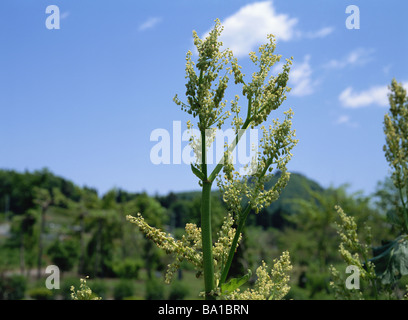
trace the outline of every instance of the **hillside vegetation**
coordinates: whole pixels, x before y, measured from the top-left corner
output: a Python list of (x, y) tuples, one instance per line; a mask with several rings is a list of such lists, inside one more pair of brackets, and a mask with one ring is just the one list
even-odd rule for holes
[[(198, 299), (195, 293), (201, 290), (199, 281), (195, 281), (194, 273), (186, 264), (173, 285), (164, 287), (161, 278), (167, 264), (171, 262), (168, 256), (164, 255), (133, 226), (125, 220), (125, 215), (141, 212), (150, 225), (163, 228), (177, 237), (181, 236), (186, 222), (200, 223), (200, 194), (196, 192), (172, 193), (165, 195), (149, 195), (145, 193), (133, 193), (118, 189), (113, 189), (99, 197), (96, 189), (78, 186), (66, 179), (55, 175), (46, 169), (32, 172), (18, 172), (10, 170), (0, 170), (0, 200), (2, 233), (0, 237), (0, 298), (6, 299), (11, 297), (26, 298), (69, 298), (68, 284), (59, 290), (44, 290), (44, 268), (51, 264), (57, 265), (62, 273), (62, 281), (72, 282), (80, 276), (88, 276), (95, 292), (108, 298), (167, 299), (174, 297), (182, 299)], [(329, 285), (330, 280), (329, 265), (337, 265), (343, 271), (345, 266), (338, 252), (339, 238), (337, 234), (335, 205), (341, 203), (343, 209), (356, 219), (358, 226), (369, 223), (372, 229), (373, 239), (379, 239), (377, 245), (381, 244), (380, 240), (390, 240), (395, 236), (385, 217), (395, 191), (389, 183), (379, 185), (377, 195), (366, 197), (359, 193), (349, 194), (346, 187), (324, 188), (314, 181), (299, 173), (292, 173), (289, 183), (278, 200), (257, 214), (250, 214), (241, 245), (232, 265), (231, 272), (239, 274), (248, 269), (255, 269), (261, 260), (270, 262), (285, 250), (289, 250), (294, 267), (291, 277), (291, 290), (286, 298), (303, 299), (332, 299), (334, 294)], [(212, 207), (214, 224), (219, 227), (226, 212), (220, 193), (215, 190), (212, 195)], [(278, 173), (264, 188), (271, 186)], [(14, 288), (10, 294), (10, 283)]]

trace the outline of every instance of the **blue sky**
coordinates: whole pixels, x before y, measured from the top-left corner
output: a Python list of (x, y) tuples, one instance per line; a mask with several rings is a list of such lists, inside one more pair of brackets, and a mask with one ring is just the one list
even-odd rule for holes
[[(101, 194), (116, 186), (129, 191), (165, 194), (170, 191), (184, 191), (198, 188), (197, 181), (186, 164), (154, 165), (150, 158), (150, 150), (157, 143), (150, 141), (150, 133), (157, 128), (172, 129), (173, 121), (182, 121), (183, 126), (188, 118), (172, 100), (176, 93), (182, 98), (185, 91), (185, 53), (192, 48), (192, 29), (202, 36), (212, 28), (215, 18), (219, 18), (224, 26), (224, 43), (236, 52), (244, 73), (251, 74), (248, 52), (257, 49), (266, 39), (266, 34), (273, 33), (278, 38), (276, 51), (284, 58), (294, 57), (289, 85), (293, 88), (281, 109), (286, 111), (290, 106), (295, 113), (293, 123), (299, 142), (293, 151), (293, 158), (288, 166), (290, 171), (302, 173), (325, 186), (349, 183), (352, 191), (359, 190), (369, 193), (373, 191), (377, 182), (390, 174), (382, 149), (384, 143), (383, 118), (387, 110), (387, 87), (394, 76), (399, 82), (408, 83), (407, 1), (346, 1), (300, 0), (248, 1), (234, 0), (178, 1), (56, 1), (2, 0), (0, 4), (0, 168), (30, 171), (47, 167), (53, 172), (78, 184), (96, 187)], [(60, 11), (60, 29), (48, 30), (45, 23), (48, 16), (45, 11), (48, 5), (57, 5)], [(351, 4), (359, 6), (360, 29), (346, 29), (346, 7)]]

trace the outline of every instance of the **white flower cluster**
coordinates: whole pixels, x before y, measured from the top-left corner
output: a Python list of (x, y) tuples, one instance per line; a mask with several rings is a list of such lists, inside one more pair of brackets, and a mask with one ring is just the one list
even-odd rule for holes
[[(365, 227), (366, 243), (362, 243), (359, 239), (357, 231), (357, 225), (354, 218), (346, 214), (340, 206), (335, 207), (341, 222), (337, 223), (336, 224), (340, 238), (339, 252), (346, 264), (355, 266), (358, 268), (361, 279), (374, 282), (376, 280), (375, 265), (370, 261), (368, 261), (368, 256), (370, 251), (370, 247), (367, 243), (371, 243), (371, 233), (370, 228)], [(335, 267), (331, 265), (329, 269), (332, 277), (330, 284), (337, 298), (358, 299), (362, 299), (363, 297), (361, 292), (355, 292), (352, 290), (346, 290), (344, 287), (344, 280), (340, 277), (339, 273)]]
[(73, 286), (70, 287), (71, 295), (71, 299), (74, 300), (101, 300), (102, 298), (97, 296), (93, 293), (91, 289), (86, 283), (86, 281), (89, 277), (87, 276), (85, 280), (81, 278), (80, 281), (80, 286), (79, 290), (75, 291), (75, 287)]
[[(262, 126), (263, 136), (260, 142), (260, 150), (257, 155), (257, 159), (252, 161), (252, 166), (256, 166), (256, 171), (250, 176), (242, 176), (234, 167), (230, 160), (230, 156), (227, 151), (224, 157), (226, 161), (223, 168), (223, 176), (218, 178), (218, 184), (223, 194), (223, 199), (232, 213), (239, 215), (242, 211), (242, 202), (248, 200), (251, 208), (258, 212), (263, 208), (269, 206), (273, 201), (277, 200), (281, 192), (288, 183), (290, 175), (286, 170), (286, 166), (292, 156), (291, 149), (299, 142), (295, 138), (295, 130), (291, 130), (291, 120), (294, 113), (290, 110), (285, 112), (286, 118), (281, 124), (278, 119), (274, 120), (272, 125), (267, 129)], [(280, 177), (272, 188), (268, 190), (264, 190), (265, 183), (271, 179), (273, 169), (280, 170)]]
[[(188, 104), (181, 102), (176, 95), (173, 100), (178, 105), (185, 111), (195, 117), (199, 117), (198, 127), (201, 132), (215, 124), (220, 129), (226, 119), (231, 115), (230, 111), (224, 111), (227, 101), (223, 100), (229, 79), (229, 75), (232, 71), (231, 67), (226, 67), (233, 58), (230, 50), (219, 51), (222, 43), (217, 40), (222, 31), (219, 20), (216, 20), (216, 25), (210, 32), (207, 38), (203, 40), (199, 38), (195, 30), (193, 33), (194, 43), (199, 53), (198, 63), (196, 65), (192, 60), (192, 52), (188, 51), (186, 57), (186, 78), (189, 79), (186, 85), (186, 94)], [(224, 75), (218, 75), (224, 70)], [(198, 76), (195, 69), (200, 71)], [(217, 83), (213, 84), (217, 79)]]
[(243, 90), (243, 94), (250, 98), (251, 102), (252, 126), (254, 127), (266, 121), (268, 116), (272, 110), (276, 110), (286, 99), (286, 93), (291, 90), (286, 86), (289, 78), (289, 71), (292, 63), (292, 59), (286, 59), (286, 63), (283, 65), (283, 69), (281, 73), (274, 77), (272, 76), (268, 78), (271, 67), (282, 58), (274, 53), (276, 47), (274, 35), (270, 34), (268, 36), (269, 43), (262, 45), (259, 49), (260, 57), (257, 56), (255, 52), (250, 52), (250, 58), (255, 65), (259, 67), (259, 71), (252, 74), (252, 81), (248, 84), (244, 84)]
[(288, 284), (290, 279), (288, 272), (292, 270), (292, 265), (291, 265), (289, 252), (286, 251), (282, 253), (279, 259), (275, 259), (273, 266), (269, 273), (266, 263), (262, 260), (262, 264), (256, 271), (257, 279), (255, 283), (254, 288), (248, 289), (242, 292), (237, 288), (231, 295), (226, 297), (227, 299), (236, 300), (280, 300), (289, 292), (290, 288)]
[[(195, 267), (198, 276), (202, 275), (203, 265), (201, 234), (201, 229), (194, 224), (190, 223), (186, 224), (185, 229), (185, 233), (180, 240), (175, 239), (173, 236), (162, 231), (147, 224), (139, 212), (136, 217), (129, 215), (126, 216), (127, 220), (137, 225), (147, 238), (153, 241), (157, 246), (168, 254), (172, 254), (176, 260), (173, 263), (168, 265), (166, 276), (166, 283), (170, 283), (175, 272), (179, 269), (181, 262), (185, 260), (189, 262)], [(218, 239), (213, 246), (213, 255), (215, 270), (215, 279), (218, 280), (220, 278), (222, 265), (228, 255), (231, 244), (235, 234), (235, 228), (233, 228), (234, 221), (231, 215), (227, 215), (221, 228), (218, 234)]]
[[(371, 249), (369, 245), (361, 242), (358, 237), (357, 230), (357, 225), (353, 217), (346, 215), (340, 206), (336, 206), (337, 212), (340, 218), (340, 223), (336, 223), (341, 241), (339, 247), (339, 251), (341, 255), (347, 264), (356, 266), (359, 268), (361, 277), (363, 279), (372, 278), (376, 277), (373, 263), (369, 261), (366, 261)], [(366, 266), (362, 265), (366, 262)], [(366, 231), (369, 232), (368, 228)]]
[(398, 227), (402, 229), (404, 233), (408, 233), (408, 97), (406, 89), (393, 78), (390, 88), (391, 92), (389, 95), (390, 108), (388, 113), (384, 117), (384, 130), (386, 143), (383, 147), (387, 161), (392, 170), (392, 179), (395, 186), (399, 191), (400, 201), (400, 205), (396, 207), (395, 221)]
[[(237, 60), (229, 49), (221, 51), (222, 43), (218, 39), (223, 29), (218, 18), (214, 27), (205, 39), (201, 39), (193, 31), (194, 43), (198, 52), (197, 64), (193, 60), (191, 50), (186, 53), (186, 102), (182, 102), (176, 94), (173, 100), (184, 111), (196, 118), (199, 137), (191, 136), (190, 143), (196, 157), (196, 163), (191, 166), (193, 173), (200, 179), (199, 183), (203, 187), (202, 202), (202, 230), (193, 224), (186, 225), (186, 235), (179, 241), (160, 230), (149, 226), (139, 213), (136, 217), (128, 216), (129, 221), (136, 224), (142, 232), (160, 248), (175, 256), (175, 262), (169, 266), (166, 281), (170, 281), (173, 274), (179, 268), (181, 261), (186, 260), (194, 265), (199, 274), (205, 270), (205, 298), (217, 296), (225, 283), (247, 214), (253, 209), (258, 212), (278, 198), (289, 179), (289, 174), (286, 170), (286, 166), (292, 155), (291, 150), (296, 144), (295, 131), (291, 129), (292, 110), (285, 112), (285, 120), (281, 123), (275, 119), (269, 128), (262, 127), (261, 149), (247, 166), (250, 170), (251, 176), (244, 176), (235, 170), (231, 156), (246, 129), (258, 127), (267, 120), (270, 113), (282, 104), (290, 90), (287, 86), (291, 61), (287, 58), (281, 72), (276, 76), (269, 75), (273, 65), (282, 58), (274, 53), (275, 41), (273, 34), (268, 36), (268, 42), (258, 49), (259, 56), (254, 52), (250, 52), (250, 58), (258, 71), (253, 73), (250, 82), (246, 83), (245, 76), (242, 72)], [(238, 297), (266, 299), (280, 299), (288, 290), (286, 272), (291, 269), (289, 255), (286, 251), (277, 262), (269, 275), (264, 263), (257, 270), (258, 279), (254, 289), (241, 293), (233, 293)], [(235, 139), (229, 144), (224, 144), (224, 156), (210, 174), (207, 169), (207, 149), (214, 140), (215, 129), (221, 129), (226, 120), (232, 116), (231, 125), (235, 132)], [(212, 184), (216, 179), (221, 190), (229, 212), (219, 233), (217, 242), (213, 243), (211, 233), (210, 193)], [(242, 95), (248, 99), (245, 121), (241, 116), (240, 97), (236, 94), (230, 103), (230, 110), (225, 110), (228, 101), (225, 97), (230, 76), (234, 76), (234, 83), (242, 85)], [(272, 188), (265, 190), (264, 185), (272, 176), (273, 169), (280, 170), (280, 176)], [(191, 131), (194, 125), (188, 120), (187, 127)], [(233, 228), (234, 218), (238, 221), (237, 229)], [(245, 209), (241, 210), (244, 203)]]

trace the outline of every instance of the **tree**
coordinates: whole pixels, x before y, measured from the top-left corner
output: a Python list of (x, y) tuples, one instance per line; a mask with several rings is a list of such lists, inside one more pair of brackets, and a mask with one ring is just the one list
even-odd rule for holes
[[(132, 201), (129, 204), (135, 212), (143, 212), (147, 222), (151, 225), (159, 228), (163, 228), (168, 221), (168, 216), (166, 215), (166, 211), (157, 200), (149, 196), (145, 193), (142, 193)], [(151, 280), (153, 277), (153, 271), (156, 270), (157, 266), (159, 262), (159, 256), (157, 251), (152, 242), (149, 240), (144, 242), (143, 247), (143, 253), (142, 255), (144, 259), (148, 277)]]
[(62, 241), (60, 239), (56, 239), (51, 245), (48, 249), (47, 252), (51, 259), (54, 264), (58, 266), (61, 272), (70, 271), (74, 266), (77, 261), (78, 255), (78, 247), (77, 249), (78, 243), (73, 239), (66, 239)]
[(88, 188), (84, 188), (80, 193), (80, 199), (78, 203), (72, 201), (70, 207), (77, 212), (80, 226), (79, 231), (80, 232), (79, 239), (80, 244), (79, 245), (80, 250), (79, 257), (79, 261), (78, 274), (84, 274), (85, 268), (85, 240), (84, 236), (85, 230), (85, 219), (88, 214), (90, 210), (98, 209), (100, 202), (96, 191)]
[(51, 193), (53, 189), (58, 190), (67, 198), (74, 201), (79, 201), (79, 188), (75, 186), (72, 182), (56, 176), (47, 169), (43, 169), (32, 172), (25, 171), (23, 174), (12, 170), (0, 170), (0, 208), (2, 209), (6, 207), (14, 214), (24, 214), (28, 210), (36, 207), (37, 205), (34, 200), (36, 196), (35, 192), (35, 188), (40, 188), (48, 190)]
[(121, 231), (120, 220), (115, 209), (97, 209), (89, 212), (87, 217), (88, 221), (88, 228), (92, 233), (91, 237), (87, 245), (87, 253), (85, 257), (84, 271), (87, 275), (105, 277), (114, 275), (113, 266), (115, 240), (120, 237)]
[(30, 209), (23, 215), (17, 215), (13, 216), (12, 220), (11, 229), (11, 237), (7, 240), (6, 245), (8, 247), (19, 247), (19, 252), (20, 268), (21, 274), (24, 274), (27, 264), (30, 265), (32, 264), (36, 245), (38, 244), (35, 232), (34, 231), (34, 227), (37, 221), (37, 213), (34, 209)]
[(52, 198), (50, 192), (46, 189), (35, 187), (33, 191), (35, 196), (34, 197), (34, 202), (39, 206), (41, 214), (40, 215), (40, 225), (39, 240), (38, 244), (39, 248), (38, 256), (37, 271), (37, 278), (40, 279), (41, 275), (42, 260), (43, 250), (44, 245), (43, 240), (45, 229), (46, 213), (48, 209), (52, 202)]

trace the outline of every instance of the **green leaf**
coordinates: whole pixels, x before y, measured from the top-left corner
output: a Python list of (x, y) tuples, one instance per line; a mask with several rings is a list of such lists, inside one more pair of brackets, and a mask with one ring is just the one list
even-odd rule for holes
[(194, 174), (201, 180), (205, 180), (205, 177), (203, 173), (191, 164), (191, 169)]
[(408, 274), (408, 235), (403, 235), (392, 241), (391, 241), (382, 246), (373, 248), (373, 258), (369, 260), (374, 263), (377, 276), (380, 278), (383, 284), (390, 284), (394, 283), (398, 280), (403, 276)]
[(252, 274), (251, 270), (248, 270), (248, 273), (245, 275), (239, 278), (234, 278), (229, 281), (228, 282), (221, 285), (221, 291), (223, 294), (227, 294), (231, 293), (244, 284), (249, 280)]

